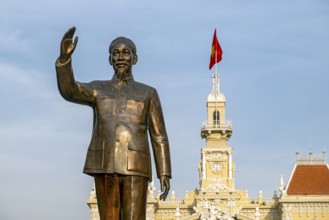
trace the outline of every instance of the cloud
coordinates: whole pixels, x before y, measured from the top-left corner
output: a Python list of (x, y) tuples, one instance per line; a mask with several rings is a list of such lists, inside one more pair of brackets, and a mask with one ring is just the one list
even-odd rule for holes
[[(2, 105), (0, 119), (0, 172), (2, 176), (0, 184), (3, 189), (0, 193), (0, 203), (4, 204), (1, 216), (10, 219), (34, 218), (39, 219), (58, 219), (59, 215), (62, 219), (80, 219), (88, 214), (88, 210), (84, 203), (88, 196), (88, 192), (91, 186), (92, 178), (80, 180), (86, 178), (82, 173), (84, 159), (91, 131), (91, 124), (92, 120), (91, 111), (66, 102), (60, 97), (53, 77), (49, 74), (45, 74), (35, 69), (24, 69), (17, 65), (6, 63), (0, 63), (0, 93), (4, 94), (1, 99)], [(72, 210), (77, 209), (86, 210), (78, 214)], [(44, 206), (53, 207), (50, 211)], [(62, 199), (68, 195), (69, 199)], [(18, 214), (17, 209), (21, 210)]]
[(36, 85), (37, 85), (36, 80), (42, 76), (43, 75), (37, 72), (38, 71), (31, 70), (27, 70), (20, 68), (19, 67), (9, 63), (0, 63), (0, 67), (1, 77), (0, 85), (3, 90), (4, 86), (7, 90), (9, 87), (21, 90), (23, 86), (24, 89), (28, 88), (31, 88)]
[(31, 50), (31, 48), (27, 42), (22, 38), (22, 32), (19, 30), (12, 30), (14, 31), (9, 30), (8, 32), (5, 30), (0, 33), (0, 47), (2, 51), (6, 51), (11, 53), (15, 51), (15, 52), (20, 53), (26, 52)]

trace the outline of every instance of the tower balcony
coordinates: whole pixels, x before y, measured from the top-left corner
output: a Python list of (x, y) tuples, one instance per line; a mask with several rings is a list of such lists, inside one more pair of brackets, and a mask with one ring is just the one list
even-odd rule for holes
[(232, 134), (232, 122), (228, 120), (223, 122), (221, 121), (214, 121), (208, 122), (210, 121), (206, 120), (202, 122), (201, 129), (201, 137), (203, 138), (207, 138), (210, 134), (217, 133), (221, 135), (224, 138), (229, 139)]

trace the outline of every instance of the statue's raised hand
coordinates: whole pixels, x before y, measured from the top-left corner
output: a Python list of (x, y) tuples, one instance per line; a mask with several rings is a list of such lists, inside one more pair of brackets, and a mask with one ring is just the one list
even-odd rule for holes
[(76, 29), (75, 27), (71, 27), (64, 35), (61, 42), (60, 54), (59, 61), (62, 63), (64, 63), (68, 61), (73, 53), (75, 49), (78, 42), (78, 37), (75, 37), (74, 42), (72, 40), (73, 37)]

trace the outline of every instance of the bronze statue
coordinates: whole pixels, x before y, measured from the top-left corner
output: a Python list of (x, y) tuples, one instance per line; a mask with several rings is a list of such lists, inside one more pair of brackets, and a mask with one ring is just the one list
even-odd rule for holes
[(93, 81), (89, 83), (82, 83), (75, 81), (71, 63), (71, 57), (78, 42), (78, 36), (72, 41), (75, 31), (75, 27), (71, 27), (65, 34), (61, 42), (60, 55), (56, 62), (57, 80), (60, 93), (65, 100), (72, 102), (87, 105), (93, 108), (94, 118), (92, 137), (88, 150), (84, 169), (84, 173), (94, 176), (100, 217), (101, 220), (141, 220), (146, 218), (146, 202), (148, 181), (151, 181), (151, 161), (147, 130), (149, 134), (155, 160), (157, 173), (163, 193), (159, 198), (165, 200), (170, 189), (171, 168), (169, 145), (160, 101), (156, 89), (133, 80), (132, 65), (136, 64), (138, 59), (135, 45), (129, 38), (119, 37), (112, 41), (109, 48), (109, 61), (113, 68), (115, 74), (111, 80), (103, 81)]

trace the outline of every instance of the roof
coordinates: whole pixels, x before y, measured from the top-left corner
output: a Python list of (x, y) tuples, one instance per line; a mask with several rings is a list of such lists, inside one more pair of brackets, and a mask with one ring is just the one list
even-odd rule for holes
[(208, 97), (207, 98), (207, 102), (225, 102), (225, 97), (223, 93), (209, 93)]
[(329, 169), (327, 164), (320, 165), (313, 165), (309, 164), (307, 165), (301, 164), (297, 164), (293, 172), (287, 187), (287, 195), (329, 195)]

